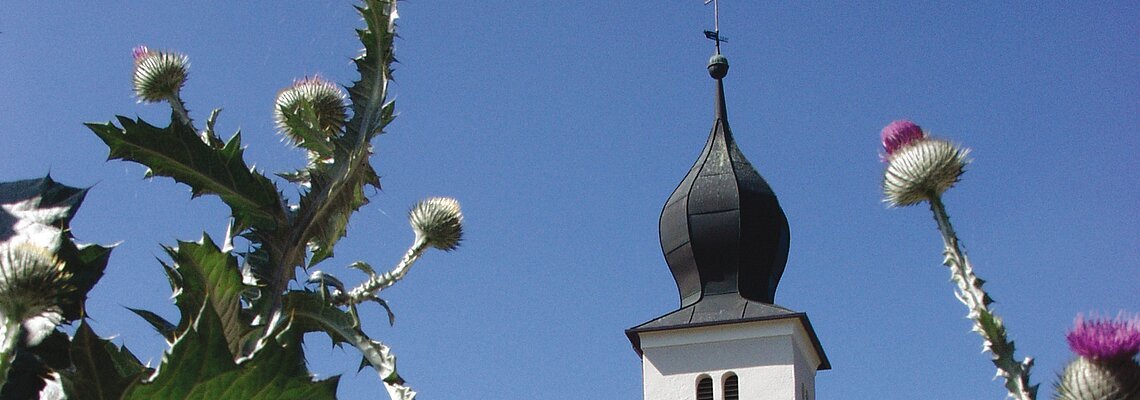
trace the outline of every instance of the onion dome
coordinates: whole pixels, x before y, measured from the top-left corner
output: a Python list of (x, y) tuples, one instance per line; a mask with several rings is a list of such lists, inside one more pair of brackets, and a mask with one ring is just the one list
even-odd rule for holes
[[(775, 292), (785, 268), (789, 252), (789, 224), (773, 190), (742, 153), (733, 138), (727, 118), (723, 80), (728, 71), (728, 60), (718, 52), (709, 60), (708, 72), (716, 82), (715, 117), (712, 129), (697, 160), (666, 202), (659, 220), (660, 243), (667, 263), (677, 285), (681, 301), (678, 309), (628, 329), (625, 333), (639, 356), (643, 356), (642, 335), (696, 328), (716, 329), (720, 326), (771, 322), (796, 319), (819, 360), (816, 370), (829, 370), (831, 366), (806, 314), (774, 304)], [(705, 32), (708, 38), (721, 41), (716, 32)]]
[(728, 61), (723, 55), (717, 54), (710, 59), (708, 70), (717, 83), (715, 120), (707, 141), (698, 159), (665, 204), (659, 222), (661, 247), (680, 293), (682, 308), (692, 305), (711, 295), (737, 293), (745, 299), (768, 304), (774, 303), (775, 292), (787, 261), (789, 240), (789, 231), (787, 219), (772, 189), (741, 152), (733, 138), (727, 118), (723, 80), (728, 70)]

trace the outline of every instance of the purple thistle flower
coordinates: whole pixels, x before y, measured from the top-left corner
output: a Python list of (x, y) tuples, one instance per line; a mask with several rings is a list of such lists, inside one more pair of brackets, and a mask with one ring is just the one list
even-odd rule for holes
[(881, 139), (882, 145), (887, 157), (888, 157), (901, 147), (925, 136), (921, 128), (913, 122), (908, 120), (895, 120), (881, 130)]
[(1080, 356), (1096, 360), (1105, 360), (1121, 358), (1131, 358), (1140, 352), (1140, 316), (1128, 316), (1123, 313), (1114, 320), (1101, 319), (1085, 320), (1083, 315), (1079, 314), (1075, 320), (1075, 327), (1065, 336), (1072, 351)]
[(143, 45), (139, 45), (132, 50), (133, 57), (136, 62), (140, 61), (144, 57), (151, 53), (147, 46)]

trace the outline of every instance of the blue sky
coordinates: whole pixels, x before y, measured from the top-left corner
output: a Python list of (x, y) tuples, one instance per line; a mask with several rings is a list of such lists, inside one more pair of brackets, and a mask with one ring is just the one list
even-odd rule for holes
[[(944, 199), (965, 246), (1022, 354), (1037, 358), (1035, 375), (1047, 399), (1053, 377), (1071, 357), (1063, 338), (1077, 312), (1140, 312), (1140, 157), (1140, 5), (1132, 1), (1079, 5), (1070, 2), (813, 4), (725, 0), (721, 5), (721, 28), (732, 69), (725, 81), (731, 125), (742, 150), (776, 191), (792, 226), (791, 252), (776, 303), (808, 314), (834, 368), (816, 377), (820, 399), (1001, 398), (1003, 392), (942, 266), (938, 233), (925, 207), (886, 209), (879, 199), (878, 131), (893, 119), (910, 118), (935, 134), (972, 147), (974, 163)], [(399, 117), (375, 143), (383, 188), (355, 218), (348, 236), (322, 268), (352, 282), (361, 277), (342, 267), (355, 260), (391, 266), (413, 238), (404, 216), (415, 200), (432, 195), (455, 196), (467, 215), (467, 239), (459, 252), (428, 254), (401, 284), (383, 293), (398, 316), (389, 328), (379, 307), (366, 309), (367, 331), (395, 348), (401, 373), (424, 399), (640, 399), (641, 367), (622, 330), (677, 308), (678, 295), (660, 251), (656, 224), (663, 203), (697, 157), (712, 124), (713, 82), (703, 69), (713, 47), (700, 32), (712, 27), (712, 10), (697, 0), (641, 2), (488, 2), (401, 2), (395, 93)], [(0, 147), (0, 181), (51, 175), (66, 184), (93, 187), (72, 228), (81, 242), (121, 243), (88, 304), (97, 332), (117, 337), (143, 359), (157, 363), (164, 347), (161, 337), (123, 307), (145, 308), (176, 318), (160, 265), (161, 245), (225, 232), (227, 210), (216, 198), (190, 199), (188, 190), (166, 179), (144, 180), (142, 166), (106, 160), (106, 147), (81, 124), (126, 114), (164, 123), (170, 112), (162, 106), (136, 104), (129, 85), (132, 46), (180, 50), (191, 57), (191, 78), (183, 93), (194, 116), (203, 121), (210, 109), (221, 107), (220, 131), (242, 130), (247, 159), (265, 172), (290, 171), (305, 160), (274, 133), (271, 116), (274, 95), (295, 78), (316, 74), (345, 84), (355, 76), (349, 61), (359, 48), (351, 31), (360, 24), (348, 1), (259, 3), (7, 3), (0, 14)], [(343, 373), (342, 399), (374, 398), (380, 385), (372, 372), (355, 373), (358, 355), (311, 336), (308, 357), (321, 376)]]

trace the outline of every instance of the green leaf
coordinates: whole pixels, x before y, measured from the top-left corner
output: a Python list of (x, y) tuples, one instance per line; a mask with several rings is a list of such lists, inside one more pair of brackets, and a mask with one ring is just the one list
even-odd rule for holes
[(359, 140), (366, 142), (382, 131), (383, 127), (389, 123), (392, 115), (390, 109), (385, 109), (388, 82), (391, 78), (391, 65), (394, 60), (393, 46), (396, 2), (388, 0), (373, 0), (365, 2), (365, 7), (357, 7), (366, 24), (366, 29), (357, 30), (358, 36), (364, 47), (364, 51), (354, 61), (361, 78), (347, 89), (352, 103), (353, 117), (347, 123), (348, 137), (351, 141), (357, 135), (361, 136)]
[(322, 158), (327, 158), (333, 156), (333, 149), (329, 139), (330, 135), (321, 129), (317, 112), (311, 103), (307, 101), (300, 101), (295, 110), (283, 106), (280, 111), (284, 117), (284, 122), (290, 130), (297, 146), (307, 149), (317, 154)]
[[(394, 117), (394, 103), (387, 101), (387, 90), (391, 75), (391, 64), (394, 60), (393, 42), (396, 2), (388, 0), (371, 0), (357, 8), (366, 23), (366, 29), (357, 30), (358, 36), (364, 47), (363, 53), (354, 60), (360, 76), (348, 89), (353, 116), (345, 125), (345, 134), (332, 139), (333, 151), (333, 164), (309, 169), (308, 177), (312, 190), (301, 199), (298, 216), (300, 235), (312, 252), (310, 266), (332, 256), (334, 246), (345, 233), (349, 216), (367, 202), (364, 192), (364, 185), (380, 187), (379, 177), (369, 163), (371, 152), (370, 142)], [(294, 178), (301, 178), (305, 174), (294, 174)], [(293, 254), (299, 254), (302, 250), (294, 249)]]
[(304, 366), (299, 333), (288, 331), (269, 339), (265, 348), (241, 364), (235, 363), (228, 348), (222, 321), (210, 306), (202, 307), (191, 328), (178, 337), (171, 349), (165, 356), (156, 376), (151, 381), (131, 386), (122, 398), (126, 400), (167, 400), (190, 399), (213, 400), (230, 399), (267, 400), (306, 399), (335, 399), (338, 378), (314, 381)]
[(7, 382), (3, 383), (0, 392), (0, 399), (20, 399), (37, 398), (49, 379), (53, 370), (59, 370), (67, 368), (72, 364), (68, 352), (69, 343), (67, 335), (59, 330), (55, 330), (37, 345), (32, 347), (23, 347), (18, 351), (6, 378)]
[(109, 159), (119, 159), (136, 162), (149, 168), (148, 176), (166, 176), (191, 187), (193, 197), (209, 194), (218, 195), (231, 209), (238, 231), (251, 227), (271, 229), (284, 219), (284, 211), (276, 188), (269, 179), (251, 169), (242, 158), (244, 149), (241, 145), (240, 133), (236, 134), (220, 149), (205, 143), (201, 137), (186, 125), (175, 122), (165, 128), (153, 126), (140, 119), (134, 120), (120, 116), (118, 121), (122, 129), (111, 123), (89, 123), (85, 125), (101, 138), (109, 148)]
[(207, 119), (206, 128), (202, 134), (205, 141), (213, 148), (218, 149), (225, 146), (217, 134), (215, 128), (216, 120), (222, 109), (218, 108), (211, 111), (211, 112)]
[(173, 282), (177, 282), (175, 301), (182, 315), (177, 331), (184, 332), (199, 310), (208, 303), (209, 307), (220, 319), (224, 336), (233, 357), (241, 356), (246, 344), (244, 339), (251, 329), (249, 321), (245, 321), (241, 312), (240, 295), (247, 287), (243, 285), (236, 258), (227, 252), (222, 252), (209, 236), (204, 234), (199, 243), (179, 241), (177, 248), (165, 248), (174, 262), (173, 268), (167, 268), (167, 272)]
[(334, 344), (347, 343), (351, 344), (361, 351), (365, 361), (375, 369), (391, 395), (395, 399), (414, 399), (416, 393), (405, 386), (396, 369), (396, 359), (389, 347), (378, 341), (369, 338), (359, 327), (355, 319), (350, 313), (330, 305), (319, 293), (307, 291), (290, 291), (285, 298), (285, 312), (292, 316), (291, 327), (302, 332), (323, 332), (329, 335)]
[(89, 400), (102, 400), (119, 399), (127, 388), (141, 379), (148, 371), (126, 347), (119, 347), (95, 334), (85, 320), (78, 328), (72, 340), (70, 353), (74, 368), (60, 371), (65, 391), (70, 399)]
[(313, 252), (309, 265), (311, 266), (333, 256), (333, 248), (340, 238), (344, 237), (351, 214), (369, 202), (364, 193), (364, 186), (379, 179), (370, 165), (365, 164), (355, 174), (344, 176), (340, 182), (330, 182), (325, 175), (311, 175), (312, 193), (324, 194), (324, 196), (305, 196), (300, 200), (301, 210), (312, 217), (306, 219), (309, 223), (305, 232), (308, 239), (309, 249)]
[(390, 326), (394, 325), (395, 315), (387, 301), (383, 299), (378, 296), (373, 296), (369, 299), (374, 301), (384, 308), (387, 313), (388, 319)]
[(49, 176), (42, 178), (0, 183), (0, 220), (0, 241), (6, 241), (16, 235), (37, 235), (42, 226), (53, 227), (60, 229), (67, 227), (85, 197), (87, 190), (68, 186), (57, 183)]
[(35, 399), (45, 386), (52, 370), (45, 365), (33, 355), (25, 351), (18, 351), (6, 373), (7, 381), (3, 382), (0, 391), (0, 400)]
[(162, 317), (153, 312), (146, 310), (127, 307), (127, 309), (139, 316), (152, 325), (158, 333), (162, 335), (168, 341), (173, 342), (174, 339), (177, 333), (177, 327)]
[(30, 354), (33, 354), (49, 368), (58, 370), (67, 368), (72, 365), (72, 358), (70, 354), (70, 339), (67, 334), (62, 331), (57, 329), (35, 346), (26, 348)]
[(375, 275), (376, 273), (375, 269), (368, 263), (361, 261), (357, 261), (347, 266), (350, 268), (359, 270), (370, 276)]
[(85, 304), (87, 295), (103, 275), (109, 262), (113, 247), (108, 247), (92, 244), (77, 244), (70, 240), (62, 242), (57, 257), (65, 263), (64, 269), (71, 275), (70, 284), (75, 290), (69, 293), (66, 300), (61, 304), (61, 309), (66, 320), (71, 321), (78, 319), (86, 315)]

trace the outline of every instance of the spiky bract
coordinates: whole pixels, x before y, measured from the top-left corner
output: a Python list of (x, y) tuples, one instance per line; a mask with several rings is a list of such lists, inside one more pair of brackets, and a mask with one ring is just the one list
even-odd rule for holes
[(1096, 360), (1083, 357), (1078, 357), (1069, 364), (1059, 378), (1059, 382), (1055, 385), (1056, 394), (1055, 398), (1059, 400), (1140, 400), (1140, 367), (1135, 360), (1128, 358), (1123, 358), (1111, 360)]
[(462, 238), (462, 226), (463, 218), (458, 201), (452, 198), (434, 197), (422, 201), (415, 205), (409, 213), (409, 221), (415, 233), (417, 242), (422, 241), (430, 246), (447, 251), (453, 250), (457, 248)]
[(69, 294), (76, 290), (70, 281), (71, 275), (64, 268), (65, 264), (54, 256), (50, 250), (28, 243), (5, 243), (0, 246), (0, 313), (6, 318), (18, 321), (23, 321), (38, 317), (46, 317), (53, 325), (61, 321), (63, 316), (58, 316), (61, 304), (67, 300)]
[(167, 101), (178, 96), (181, 88), (185, 83), (188, 75), (188, 57), (180, 53), (150, 50), (145, 46), (140, 46), (133, 49), (134, 61), (133, 86), (139, 101), (149, 103)]
[[(336, 84), (319, 77), (308, 77), (298, 80), (278, 94), (275, 105), (274, 119), (280, 132), (288, 137), (297, 144), (305, 140), (304, 136), (295, 131), (290, 125), (289, 119), (295, 115), (305, 118), (312, 118), (316, 120), (304, 121), (308, 125), (317, 129), (327, 137), (334, 135), (342, 129), (346, 120), (346, 100), (347, 96), (342, 88)], [(306, 108), (312, 111), (307, 113)]]
[(908, 143), (898, 148), (888, 156), (888, 165), (883, 181), (884, 201), (893, 206), (910, 206), (940, 195), (955, 184), (959, 179), (969, 161), (967, 157), (969, 151), (943, 139), (931, 138), (922, 138)]

